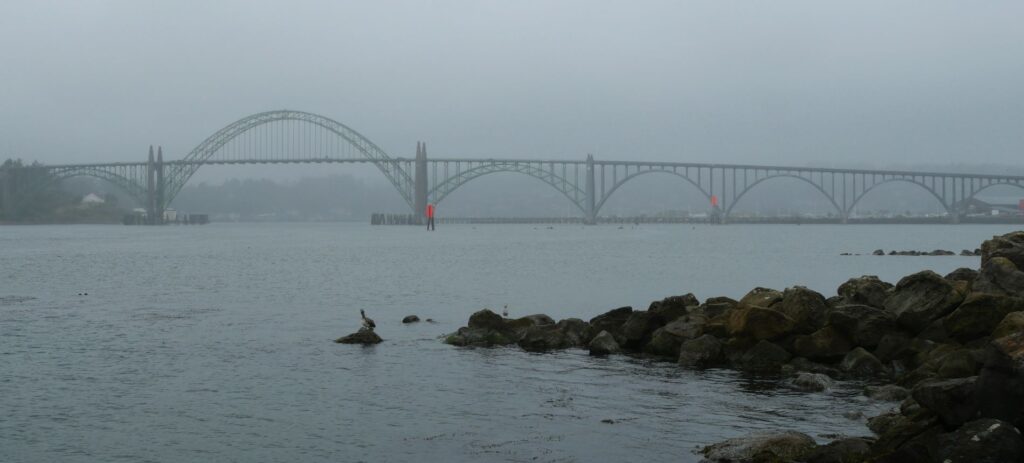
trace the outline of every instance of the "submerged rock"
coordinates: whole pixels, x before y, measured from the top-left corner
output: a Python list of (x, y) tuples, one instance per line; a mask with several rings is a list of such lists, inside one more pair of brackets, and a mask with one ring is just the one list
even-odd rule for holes
[(408, 324), (409, 323), (415, 323), (420, 321), (420, 318), (416, 315), (408, 315), (402, 319), (402, 323)]
[(881, 362), (873, 355), (861, 347), (857, 347), (852, 350), (845, 356), (840, 365), (841, 369), (846, 372), (861, 377), (868, 377), (879, 376), (883, 374), (885, 369)]
[(832, 387), (833, 383), (832, 379), (826, 375), (818, 373), (800, 372), (791, 382), (795, 388), (804, 391), (815, 392), (819, 392), (828, 390)]
[(735, 462), (768, 463), (799, 461), (816, 447), (814, 440), (806, 434), (793, 431), (761, 431), (745, 436), (730, 439), (704, 447), (701, 452), (709, 462)]
[(337, 339), (334, 341), (337, 343), (370, 345), (379, 343), (383, 341), (375, 332), (369, 329), (360, 329), (359, 331)]
[(867, 386), (865, 389), (865, 395), (869, 398), (880, 401), (895, 402), (902, 401), (910, 396), (910, 392), (908, 389), (892, 384), (877, 386)]

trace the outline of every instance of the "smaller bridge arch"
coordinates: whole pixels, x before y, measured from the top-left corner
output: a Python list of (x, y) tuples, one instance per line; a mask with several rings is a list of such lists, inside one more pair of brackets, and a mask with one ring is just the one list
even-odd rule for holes
[(824, 196), (833, 206), (844, 221), (847, 217), (843, 207), (839, 205), (833, 195), (826, 191), (823, 186), (812, 179), (792, 172), (769, 174), (754, 181), (746, 185), (744, 189), (739, 193), (732, 200), (726, 207), (723, 213), (723, 218), (728, 218), (735, 205), (750, 191), (756, 186), (768, 180), (782, 178), (794, 178), (802, 181), (812, 186)]
[(631, 180), (642, 175), (656, 173), (663, 173), (675, 176), (680, 178), (697, 188), (700, 193), (710, 202), (712, 194), (706, 190), (700, 185), (692, 179), (685, 175), (673, 170), (665, 169), (650, 169), (646, 170), (639, 170), (626, 176), (614, 184), (609, 190), (604, 193), (595, 205), (594, 210), (595, 216), (600, 210), (613, 193), (626, 183)]
[(929, 186), (912, 178), (895, 177), (893, 178), (887, 178), (872, 184), (863, 190), (860, 194), (856, 195), (846, 209), (845, 216), (847, 217), (852, 213), (855, 206), (870, 192), (882, 185), (900, 182), (912, 184), (920, 187), (932, 195), (939, 203), (948, 214), (954, 215), (956, 212), (951, 204), (948, 204), (945, 198)]
[(539, 179), (561, 193), (583, 213), (587, 212), (584, 202), (586, 194), (579, 186), (554, 172), (553, 164), (535, 161), (480, 161), (478, 165), (464, 169), (458, 169), (455, 174), (434, 185), (429, 191), (429, 200), (437, 205), (446, 198), (449, 194), (470, 181), (485, 175), (506, 172), (524, 174)]

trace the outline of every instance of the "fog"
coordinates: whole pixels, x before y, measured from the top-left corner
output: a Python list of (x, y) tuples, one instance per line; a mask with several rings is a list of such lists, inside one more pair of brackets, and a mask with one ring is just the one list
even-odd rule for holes
[[(430, 156), (581, 159), (589, 152), (602, 159), (853, 166), (1018, 163), (1024, 140), (1024, 2), (763, 2), (421, 1), (341, 2), (251, 1), (4, 1), (0, 7), (0, 156), (52, 163), (142, 161), (150, 144), (163, 145), (167, 159), (177, 159), (223, 126), (254, 112), (288, 108), (318, 113), (351, 126), (394, 156), (413, 156), (417, 139), (428, 142)], [(302, 168), (247, 170), (240, 166), (225, 176), (275, 176), (277, 171), (306, 173)], [(378, 176), (372, 170), (336, 170)]]

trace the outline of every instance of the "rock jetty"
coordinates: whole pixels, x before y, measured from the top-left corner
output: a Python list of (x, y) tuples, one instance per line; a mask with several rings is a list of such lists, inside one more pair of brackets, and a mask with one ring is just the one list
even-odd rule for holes
[(873, 400), (899, 401), (899, 408), (868, 420), (873, 436), (842, 439), (820, 446), (807, 436), (785, 430), (742, 437), (705, 447), (702, 452), (708, 461), (890, 461), (895, 462), (1024, 461), (1024, 277), (1024, 232), (1013, 232), (982, 243), (980, 270), (962, 268), (943, 276), (930, 271), (915, 272), (892, 284), (873, 276), (855, 277), (842, 284), (831, 298), (800, 286), (783, 289), (755, 288), (738, 300), (718, 296), (701, 302), (692, 293), (653, 302), (645, 311), (622, 306), (586, 321), (574, 318), (557, 321), (541, 314), (507, 320), (487, 309), (472, 314), (467, 325), (444, 339), (452, 345), (484, 347), (516, 345), (530, 351), (575, 348), (589, 349), (591, 355), (627, 354), (654, 357), (676, 362), (683, 368), (725, 367), (778, 377), (800, 391), (827, 390), (835, 379), (871, 378), (881, 385), (864, 391)]

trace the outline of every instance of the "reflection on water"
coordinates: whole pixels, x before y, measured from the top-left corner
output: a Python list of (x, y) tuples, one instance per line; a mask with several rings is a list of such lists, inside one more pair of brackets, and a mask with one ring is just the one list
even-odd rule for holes
[[(513, 349), (459, 349), (439, 343), (438, 337), (459, 327), (475, 309), (510, 305), (513, 317), (542, 311), (556, 318), (589, 317), (623, 304), (645, 308), (649, 300), (692, 291), (702, 298), (718, 295), (740, 296), (753, 286), (783, 287), (801, 283), (829, 295), (846, 278), (867, 273), (889, 280), (927, 267), (940, 272), (978, 264), (975, 257), (839, 257), (840, 251), (865, 252), (875, 249), (973, 249), (983, 239), (1009, 230), (998, 226), (923, 227), (905, 226), (653, 226), (622, 230), (612, 227), (444, 227), (429, 235), (413, 228), (334, 224), (214, 225), (203, 227), (11, 227), (0, 238), (0, 406), (0, 461), (197, 461), (370, 460), (581, 461), (697, 460), (694, 447), (758, 429), (796, 429), (823, 440), (835, 434), (866, 435), (865, 419), (888, 406), (863, 399), (861, 383), (839, 382), (827, 393), (798, 393), (776, 379), (745, 376), (729, 370), (687, 371), (670, 364), (626, 357), (592, 358), (579, 350), (537, 354)], [(383, 344), (367, 347), (333, 344), (330, 340), (358, 329), (360, 308), (376, 320)], [(414, 313), (439, 322), (401, 325), (401, 317)]]

